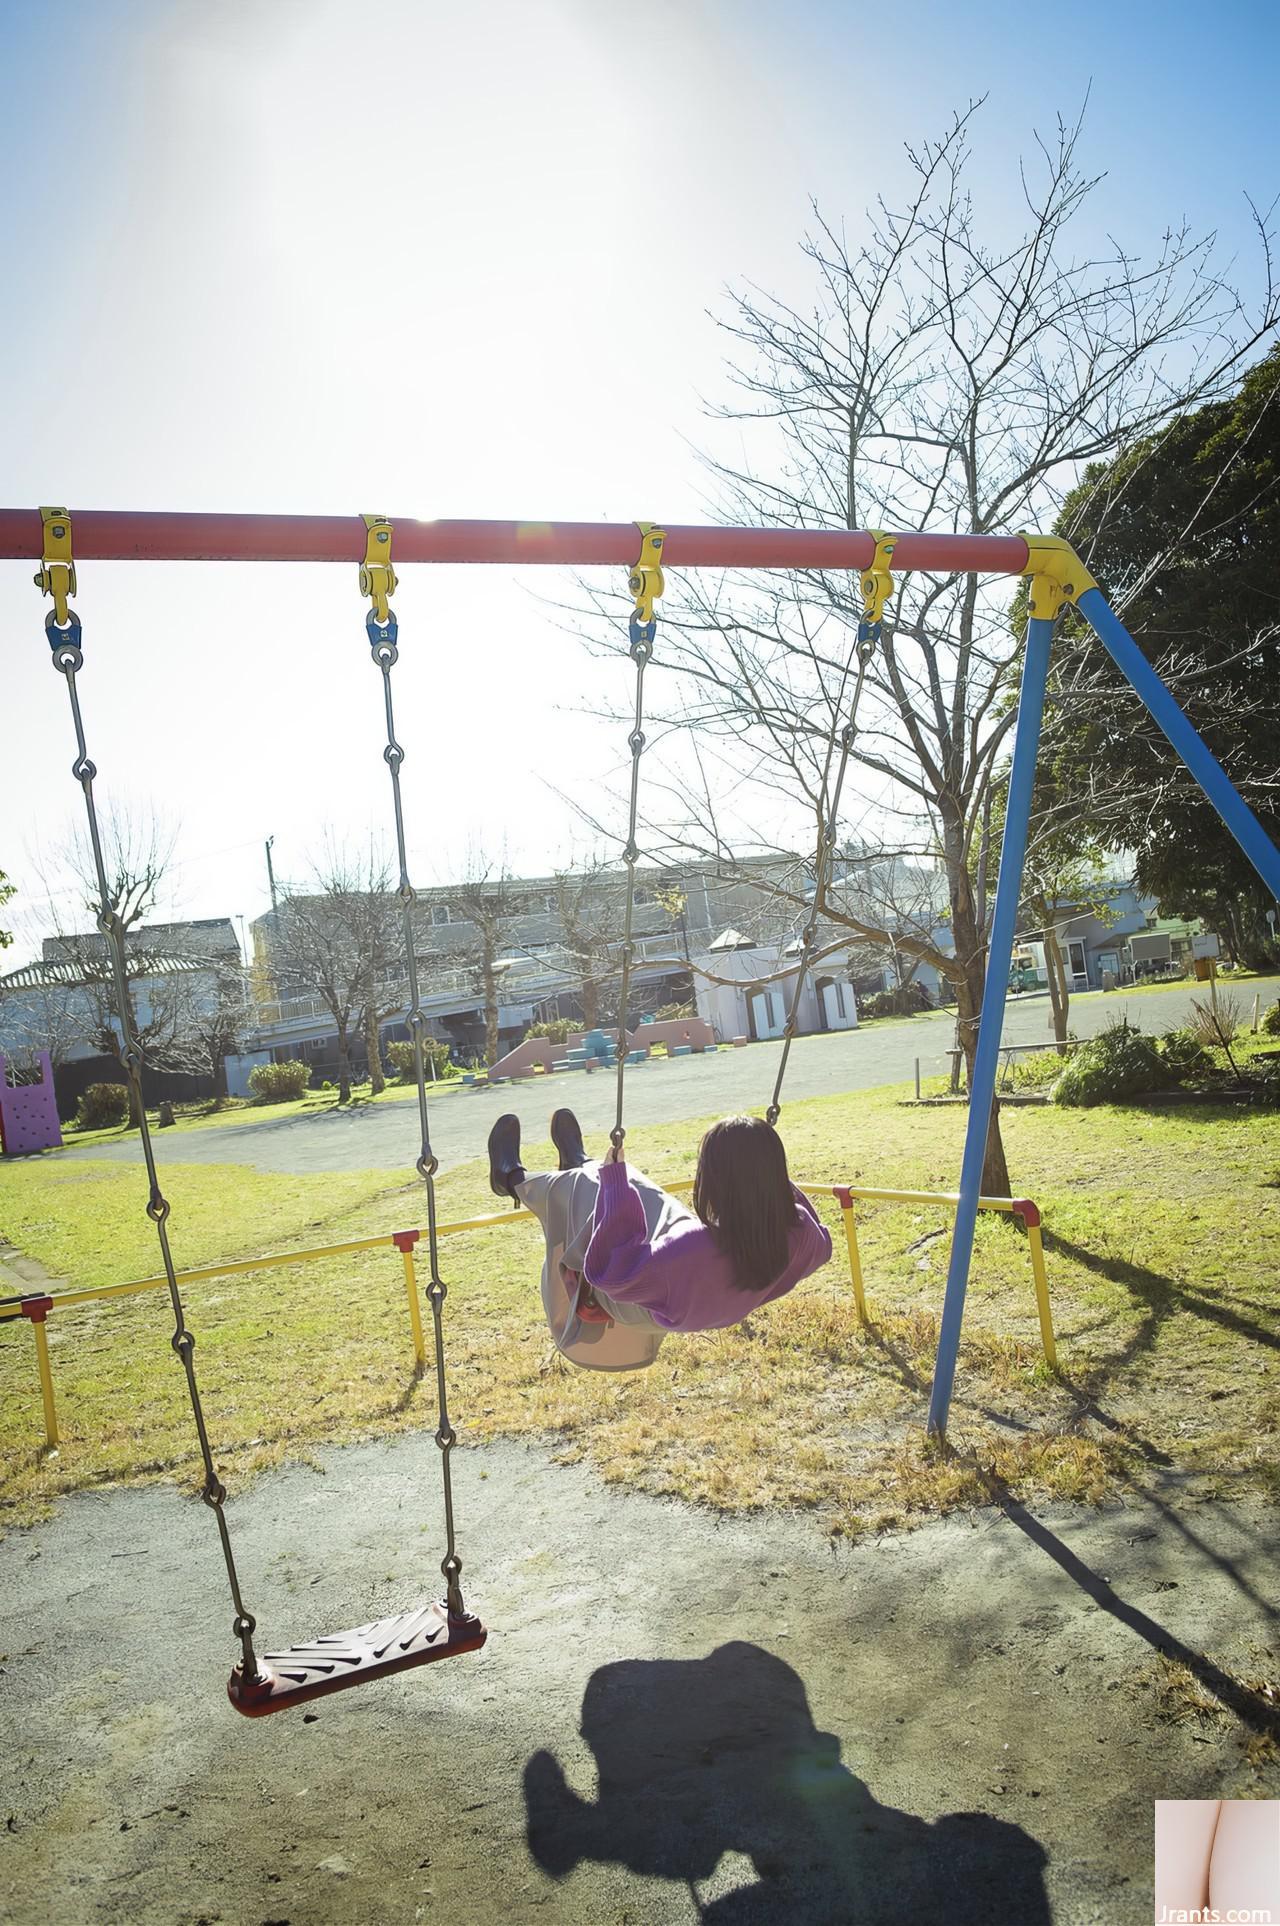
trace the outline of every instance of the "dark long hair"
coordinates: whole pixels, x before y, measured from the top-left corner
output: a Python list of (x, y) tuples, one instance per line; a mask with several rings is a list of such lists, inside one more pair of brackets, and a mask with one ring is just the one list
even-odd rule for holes
[(734, 1284), (745, 1292), (762, 1290), (779, 1277), (789, 1264), (789, 1232), (798, 1219), (783, 1143), (775, 1129), (762, 1119), (739, 1115), (718, 1122), (707, 1131), (701, 1142), (692, 1200), (696, 1215), (713, 1233), (732, 1266)]

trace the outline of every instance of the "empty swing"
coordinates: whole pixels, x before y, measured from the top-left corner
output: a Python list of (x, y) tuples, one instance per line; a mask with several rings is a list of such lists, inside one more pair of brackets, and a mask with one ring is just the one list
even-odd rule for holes
[(54, 602), (44, 624), (55, 668), (66, 681), (77, 748), (72, 774), (82, 787), (100, 907), (97, 922), (109, 950), (116, 1012), (124, 1042), (123, 1061), (135, 1101), (149, 1190), (146, 1212), (155, 1225), (174, 1318), (173, 1347), (183, 1366), (204, 1469), (202, 1500), (214, 1512), (234, 1610), (233, 1631), (242, 1652), (227, 1681), (228, 1698), (246, 1716), (261, 1716), (378, 1678), (477, 1649), (486, 1642), (486, 1627), (465, 1608), (460, 1581), (462, 1562), (456, 1548), (449, 1455), (456, 1440), (448, 1415), (442, 1316), (447, 1289), (439, 1274), (434, 1177), (439, 1164), (431, 1149), (423, 1047), (426, 1019), (420, 1007), (413, 916), (416, 897), (408, 876), (399, 770), (405, 755), (395, 737), (390, 672), (397, 659), (397, 622), (388, 602), (397, 582), (391, 563), (392, 526), (384, 517), (366, 516), (366, 557), (360, 571), (360, 591), (371, 599), (366, 629), (374, 663), (382, 674), (387, 741), (382, 753), (390, 771), (410, 1002), (406, 1018), (413, 1044), (422, 1146), (415, 1166), (425, 1185), (430, 1278), (428, 1289), (433, 1324), (446, 1550), (441, 1566), (446, 1594), (393, 1616), (257, 1656), (254, 1644), (256, 1620), (243, 1601), (225, 1513), (226, 1489), (217, 1475), (194, 1367), (195, 1336), (188, 1325), (169, 1242), (170, 1205), (161, 1190), (141, 1089), (142, 1049), (132, 1020), (122, 922), (110, 898), (94, 795), (95, 765), (88, 756), (77, 685), (83, 661), (81, 621), (67, 599), (76, 592), (70, 516), (62, 509), (42, 509), (43, 561), (35, 582)]

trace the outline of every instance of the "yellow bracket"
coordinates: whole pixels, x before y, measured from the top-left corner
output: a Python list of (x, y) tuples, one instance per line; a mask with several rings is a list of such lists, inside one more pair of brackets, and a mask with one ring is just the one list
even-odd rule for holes
[(1075, 604), (1081, 595), (1098, 584), (1065, 538), (1022, 533), (1028, 552), (1028, 562), (1023, 574), (1032, 578), (1029, 594), (1030, 612), (1033, 618), (1055, 620), (1064, 604)]
[(65, 627), (69, 621), (68, 597), (76, 593), (76, 574), (72, 551), (72, 534), (70, 517), (64, 508), (42, 507), (40, 511), (43, 531), (43, 563), (33, 580), (43, 594), (52, 596), (54, 603), (54, 616), (59, 627)]
[(894, 585), (891, 570), (891, 563), (897, 539), (880, 531), (871, 531), (876, 546), (871, 566), (861, 574), (861, 591), (864, 605), (861, 620), (863, 625), (880, 624), (886, 603), (893, 592)]
[(363, 519), (367, 530), (366, 555), (360, 569), (360, 593), (372, 599), (374, 620), (381, 626), (385, 626), (391, 618), (388, 598), (396, 591), (397, 579), (391, 560), (393, 526), (386, 516), (364, 515)]
[(655, 620), (654, 602), (664, 591), (665, 581), (661, 563), (661, 557), (666, 538), (665, 531), (658, 525), (640, 521), (636, 525), (642, 536), (641, 556), (629, 573), (628, 588), (636, 601), (631, 619), (633, 623), (650, 624)]

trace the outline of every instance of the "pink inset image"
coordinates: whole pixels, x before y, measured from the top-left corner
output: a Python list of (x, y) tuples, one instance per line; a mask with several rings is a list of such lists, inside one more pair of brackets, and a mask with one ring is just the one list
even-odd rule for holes
[(1171, 1800), (1155, 1802), (1155, 1926), (1219, 1926), (1220, 1922), (1248, 1922), (1248, 1926), (1280, 1926), (1280, 1800)]

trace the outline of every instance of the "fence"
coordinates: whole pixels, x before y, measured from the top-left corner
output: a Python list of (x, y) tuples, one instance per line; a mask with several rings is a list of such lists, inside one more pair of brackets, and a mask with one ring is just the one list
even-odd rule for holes
[[(1046, 1041), (1015, 1044), (1001, 1043), (999, 1050), (1000, 1063), (997, 1088), (998, 1093), (1006, 1092), (1012, 1079), (1015, 1057), (1022, 1055), (1061, 1055), (1075, 1049), (1087, 1039), (1072, 1037), (1060, 1043), (1050, 1036)], [(946, 1064), (951, 1089), (958, 1091), (966, 1087), (963, 1049), (957, 1045), (938, 1052), (934, 1058), (914, 1058), (914, 1085), (916, 1102), (923, 1101), (921, 1064)]]
[[(244, 1273), (299, 1264), (360, 1251), (394, 1248), (401, 1257), (411, 1337), (417, 1365), (424, 1365), (427, 1357), (413, 1250), (423, 1234), (416, 1228), (367, 1238), (289, 1252), (264, 1255), (178, 1272), (180, 1286)], [(45, 1422), (46, 1450), (56, 1450), (60, 1440), (46, 1324), (50, 1314), (79, 1305), (168, 1288), (164, 1275), (129, 1282), (46, 1294), (28, 1294), (0, 1299), (0, 1322), (26, 1320), (31, 1326)], [(870, 1323), (857, 1230), (856, 1203), (867, 1201), (944, 1205), (954, 1212), (959, 1194), (800, 1182), (807, 1194), (834, 1197), (841, 1211), (852, 1288), (859, 1322)], [(1057, 1358), (1038, 1206), (1028, 1199), (981, 1197), (978, 1208), (1016, 1216), (1026, 1231), (1042, 1347), (1048, 1365), (1056, 1369)], [(535, 1221), (527, 1210), (497, 1212), (437, 1225), (437, 1235), (444, 1236)], [(667, 1187), (675, 1193), (693, 1190), (693, 1180), (681, 1180)]]

